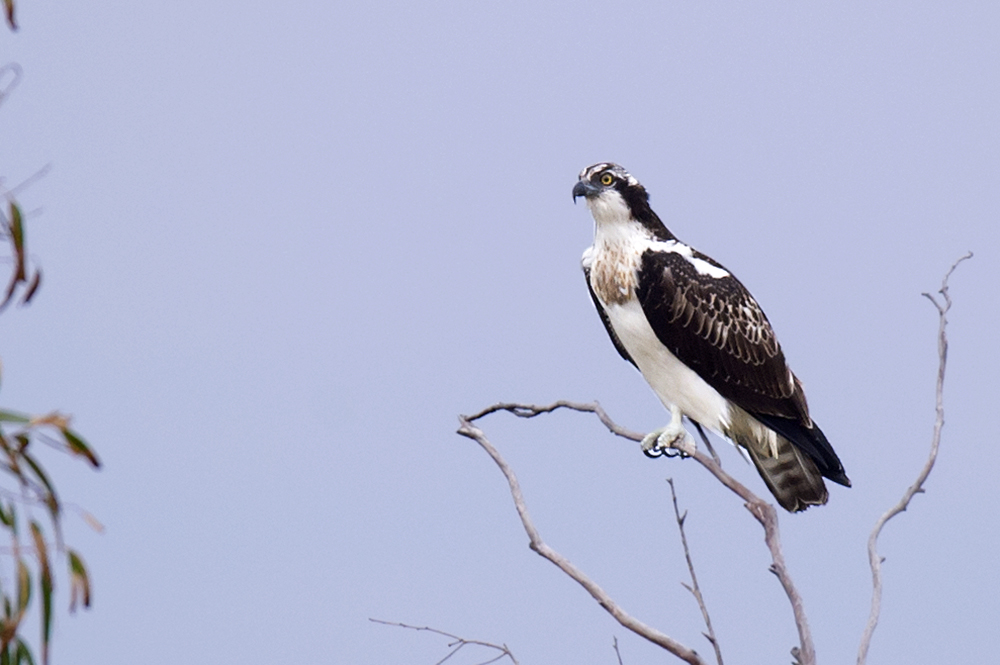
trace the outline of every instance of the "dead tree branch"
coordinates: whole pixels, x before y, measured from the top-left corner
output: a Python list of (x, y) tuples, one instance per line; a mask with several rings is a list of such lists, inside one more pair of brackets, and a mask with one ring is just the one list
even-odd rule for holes
[[(458, 433), (477, 442), (491, 457), (507, 479), (516, 509), (529, 539), (529, 547), (534, 551), (551, 562), (583, 587), (607, 611), (624, 627), (653, 643), (660, 646), (691, 665), (707, 665), (696, 652), (656, 629), (636, 619), (624, 611), (607, 593), (585, 574), (560, 554), (544, 543), (529, 514), (516, 476), (505, 460), (489, 441), (483, 431), (472, 424), (472, 420), (485, 414), (471, 417), (461, 416)], [(522, 405), (509, 405), (513, 408), (502, 406), (494, 410), (509, 410), (518, 415)], [(553, 406), (549, 411), (559, 407)], [(586, 410), (597, 411), (592, 409), (577, 409)]]
[(673, 478), (667, 478), (670, 488), (674, 514), (677, 522), (682, 544), (692, 584), (681, 583), (695, 598), (701, 611), (706, 626), (707, 632), (703, 634), (713, 647), (718, 665), (724, 665), (720, 647), (717, 640), (706, 605), (697, 580), (685, 533), (684, 526), (687, 516), (687, 510), (682, 516), (679, 510)]
[(613, 647), (618, 661), (618, 665), (624, 665), (622, 659), (618, 646), (617, 638), (615, 636), (613, 639)]
[(437, 634), (453, 640), (448, 646), (451, 650), (445, 657), (438, 661), (434, 665), (440, 665), (449, 659), (465, 646), (472, 645), (494, 649), (502, 653), (486, 661), (482, 661), (479, 665), (487, 665), (505, 657), (509, 658), (514, 665), (520, 665), (506, 645), (499, 645), (477, 640), (469, 640), (434, 628), (423, 626), (415, 626), (402, 623), (369, 618), (370, 622), (396, 627)]
[(4, 102), (16, 86), (20, 83), (23, 73), (21, 66), (15, 62), (11, 62), (0, 66), (0, 105)]
[(924, 491), (923, 486), (935, 464), (944, 423), (943, 392), (947, 357), (948, 343), (946, 333), (947, 315), (952, 305), (948, 283), (950, 277), (960, 263), (973, 256), (971, 251), (954, 262), (943, 278), (941, 287), (938, 292), (942, 298), (941, 303), (930, 293), (923, 293), (937, 309), (939, 314), (938, 347), (939, 362), (936, 385), (936, 416), (928, 458), (916, 480), (904, 493), (899, 502), (887, 511), (878, 519), (868, 540), (868, 554), (872, 575), (873, 588), (870, 615), (862, 636), (858, 654), (857, 665), (865, 665), (871, 640), (880, 616), (882, 589), (882, 578), (881, 565), (884, 559), (877, 553), (877, 542), (882, 529), (888, 521), (906, 509), (915, 495)]
[[(548, 559), (586, 588), (596, 600), (624, 626), (690, 663), (704, 663), (695, 652), (625, 614), (603, 591), (580, 571), (542, 542), (528, 515), (516, 479), (504, 460), (486, 438), (483, 432), (472, 424), (476, 420), (499, 411), (506, 411), (523, 418), (529, 418), (563, 408), (581, 412), (594, 413), (611, 432), (621, 437), (637, 442), (642, 440), (643, 436), (616, 424), (597, 402), (581, 403), (562, 400), (546, 406), (540, 406), (515, 403), (499, 403), (470, 416), (459, 416), (460, 426), (458, 433), (479, 443), (495, 461), (508, 480), (518, 513), (529, 537), (531, 549)], [(677, 450), (698, 462), (728, 488), (743, 499), (746, 508), (763, 527), (765, 534), (765, 542), (772, 556), (771, 572), (777, 576), (790, 602), (799, 636), (799, 646), (791, 650), (798, 665), (815, 665), (815, 652), (803, 602), (787, 570), (782, 552), (776, 509), (727, 473), (709, 456), (698, 450), (689, 436), (677, 445)]]

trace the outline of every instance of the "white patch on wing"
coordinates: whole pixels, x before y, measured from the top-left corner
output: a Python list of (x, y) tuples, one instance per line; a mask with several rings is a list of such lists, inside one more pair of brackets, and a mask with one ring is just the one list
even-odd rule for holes
[(635, 298), (621, 304), (605, 305), (605, 310), (617, 336), (645, 378), (666, 408), (676, 405), (688, 417), (721, 434), (729, 427), (730, 419), (728, 401), (691, 369), (684, 364), (659, 341), (649, 324), (641, 306)]
[(705, 260), (694, 256), (694, 250), (689, 246), (678, 241), (655, 242), (651, 247), (655, 250), (672, 252), (685, 258), (695, 269), (700, 274), (710, 276), (717, 279), (725, 278), (730, 276), (729, 272), (722, 268), (714, 265)]
[(609, 190), (598, 196), (586, 199), (595, 221), (595, 251), (617, 247), (627, 247), (639, 256), (646, 250), (669, 252), (679, 255), (689, 262), (698, 273), (717, 279), (729, 277), (730, 273), (724, 269), (694, 255), (694, 250), (689, 246), (676, 240), (660, 241), (653, 238), (648, 231), (632, 218), (628, 206), (620, 194), (614, 190)]

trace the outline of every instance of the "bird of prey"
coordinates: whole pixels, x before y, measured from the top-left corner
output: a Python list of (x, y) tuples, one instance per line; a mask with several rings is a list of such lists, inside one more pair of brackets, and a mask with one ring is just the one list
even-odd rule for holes
[(646, 189), (620, 165), (600, 162), (583, 170), (572, 191), (573, 198), (584, 197), (595, 221), (595, 242), (583, 254), (582, 265), (591, 297), (618, 353), (637, 368), (672, 415), (670, 424), (644, 437), (643, 451), (655, 457), (686, 436), (682, 416), (723, 435), (745, 450), (780, 506), (794, 513), (828, 501), (824, 477), (849, 488), (850, 482), (837, 455), (818, 426), (810, 418), (802, 385), (789, 368), (768, 319), (748, 290), (721, 264), (676, 239), (650, 207)]

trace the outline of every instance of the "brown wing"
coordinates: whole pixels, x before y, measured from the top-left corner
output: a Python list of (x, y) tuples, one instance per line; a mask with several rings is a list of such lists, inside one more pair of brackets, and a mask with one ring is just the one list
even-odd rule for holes
[[(699, 273), (688, 259), (678, 253), (647, 250), (642, 257), (637, 295), (646, 316), (658, 339), (724, 397), (748, 411), (801, 420), (805, 424), (810, 423), (806, 402), (787, 364), (772, 328), (761, 308), (741, 283), (731, 275), (719, 278)], [(707, 257), (697, 257), (717, 266)]]
[[(725, 398), (740, 407), (766, 426), (785, 437), (812, 459), (823, 476), (842, 484), (850, 485), (839, 459), (823, 433), (811, 420), (801, 384), (789, 369), (770, 323), (758, 304), (743, 285), (733, 276), (716, 277), (698, 272), (690, 260), (677, 253), (647, 250), (642, 257), (637, 295), (647, 319), (660, 342)], [(696, 258), (717, 267), (723, 268), (707, 256), (695, 253)]]

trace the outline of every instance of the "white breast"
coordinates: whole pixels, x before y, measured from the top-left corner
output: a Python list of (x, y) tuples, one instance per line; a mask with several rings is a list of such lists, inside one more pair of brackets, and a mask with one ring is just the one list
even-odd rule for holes
[(721, 432), (729, 426), (729, 403), (695, 372), (685, 365), (658, 340), (647, 320), (639, 302), (634, 297), (622, 304), (605, 305), (605, 309), (616, 334), (643, 375), (666, 408), (675, 405), (688, 417), (717, 432)]

